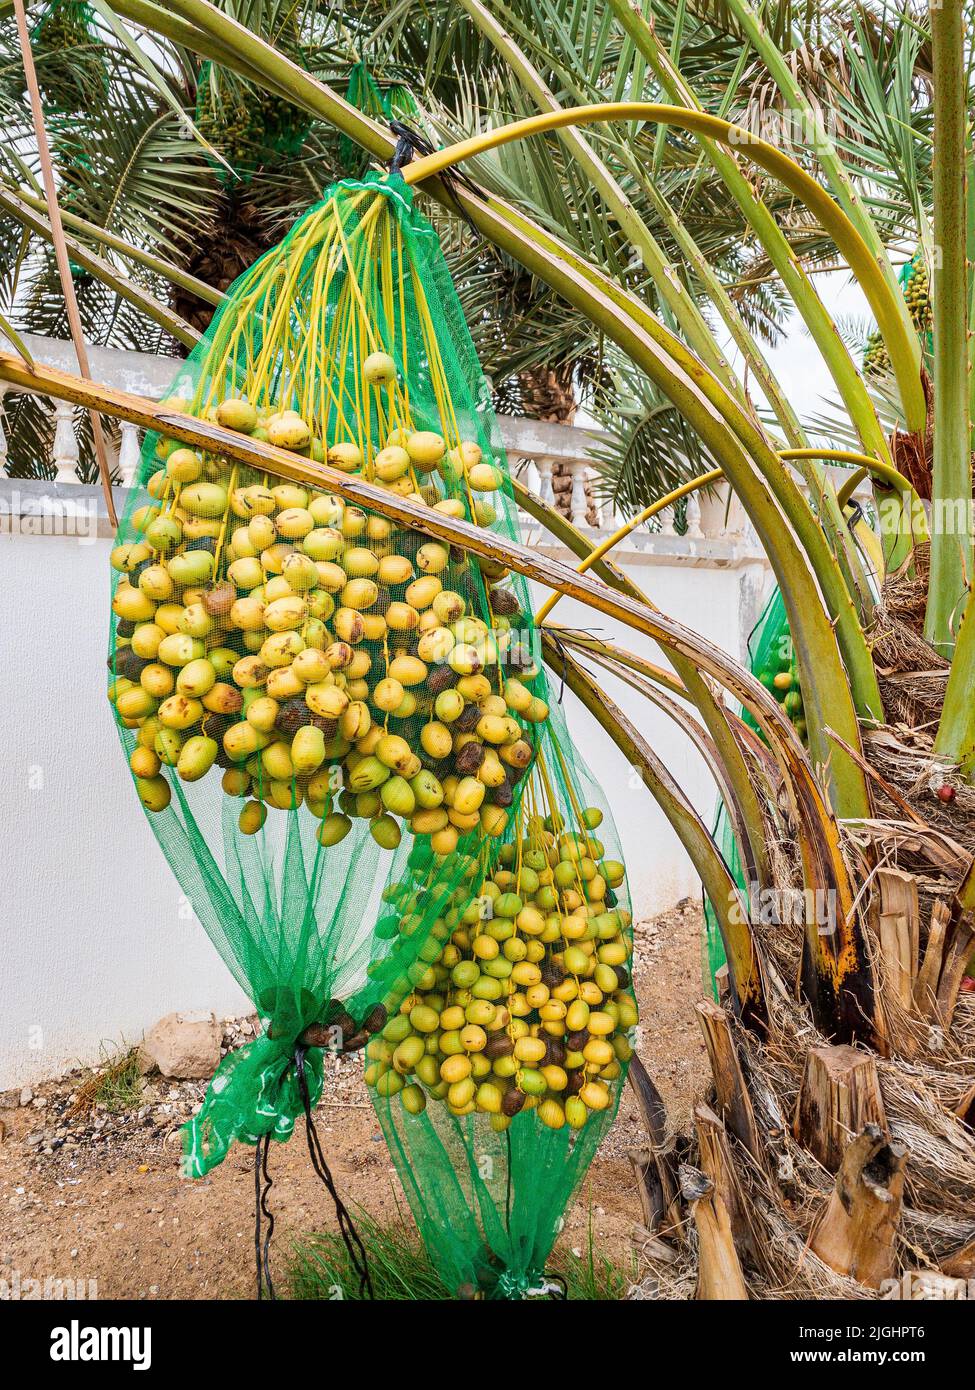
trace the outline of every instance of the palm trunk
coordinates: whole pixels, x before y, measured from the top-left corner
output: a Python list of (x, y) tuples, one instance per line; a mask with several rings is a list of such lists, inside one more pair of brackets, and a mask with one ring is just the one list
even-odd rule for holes
[(966, 589), (972, 578), (973, 546), (970, 527), (972, 484), (968, 398), (966, 226), (965, 222), (967, 134), (968, 117), (965, 90), (964, 18), (961, 0), (940, 0), (930, 8), (932, 39), (936, 156), (934, 160), (934, 234), (937, 251), (933, 275), (934, 341), (934, 443), (930, 579), (924, 635), (943, 655), (951, 658)]
[[(277, 242), (279, 234), (263, 220), (253, 203), (228, 192), (223, 197), (219, 216), (207, 233), (198, 237), (192, 245), (185, 247), (187, 268), (194, 277), (222, 293), (248, 268)], [(205, 300), (190, 286), (175, 285), (172, 292), (173, 309), (200, 334), (205, 333), (215, 312), (214, 304)]]

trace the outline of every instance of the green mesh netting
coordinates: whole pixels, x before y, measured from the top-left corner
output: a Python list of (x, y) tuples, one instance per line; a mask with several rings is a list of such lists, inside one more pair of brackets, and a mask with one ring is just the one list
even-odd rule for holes
[[(201, 134), (223, 157), (211, 161), (218, 180), (226, 185), (251, 182), (260, 167), (283, 157), (291, 160), (299, 154), (311, 128), (311, 119), (306, 111), (281, 97), (264, 91), (227, 70), (208, 61), (202, 65), (197, 84), (195, 122)], [(292, 61), (301, 62), (300, 47), (291, 43), (285, 50)]]
[[(546, 1289), (545, 1264), (566, 1208), (614, 1118), (631, 1051), (626, 1035), (637, 1016), (629, 972), (632, 950), (629, 902), (621, 887), (607, 894), (595, 916), (584, 915), (592, 870), (598, 863), (613, 883), (622, 878), (622, 865), (603, 856), (618, 852), (618, 836), (601, 792), (572, 756), (565, 723), (557, 705), (542, 728), (540, 767), (533, 773), (514, 838), (503, 845), (499, 865), (483, 884), (483, 897), (463, 914), (469, 930), (453, 934), (448, 952), (417, 987), (416, 1000), (441, 1020), (439, 1041), (423, 1032), (433, 1019), (401, 1012), (367, 1048), (367, 1079), (373, 1082), (376, 1109), (420, 1231), (445, 1281), (461, 1295), (477, 1289), (495, 1298), (525, 1297)], [(399, 1050), (412, 1046), (420, 1057), (414, 1069), (424, 1086), (408, 1075), (384, 1086), (396, 1074)], [(595, 830), (584, 829), (578, 841), (557, 834), (559, 823), (579, 826), (581, 805)], [(509, 1009), (516, 1026), (499, 1030), (491, 1002)], [(581, 849), (583, 882), (565, 850)], [(590, 940), (596, 945), (590, 974), (582, 951)], [(553, 866), (555, 882), (548, 893), (538, 881)], [(506, 996), (503, 985), (513, 977), (518, 989)]]
[(512, 1296), (537, 1285), (562, 1212), (616, 1111), (637, 1018), (630, 977), (631, 921), (615, 829), (549, 697), (525, 583), (497, 566), (341, 500), (313, 465), (318, 461), (503, 536), (518, 536), (517, 513), (492, 405), (434, 229), (416, 211), (401, 177), (342, 182), (240, 280), (173, 385), (170, 407), (289, 449), (305, 477), (285, 481), (153, 434), (113, 552), (112, 697), (125, 750), (154, 832), (208, 933), (268, 1025), (258, 1040), (225, 1058), (185, 1139), (186, 1172), (200, 1175), (220, 1161), (234, 1139), (286, 1138), (301, 1107), (291, 1057), (310, 1024), (333, 1046), (365, 1046), (366, 1079), (423, 1236), (454, 1283)]
[(31, 32), (31, 46), (45, 52), (65, 52), (80, 45), (86, 45), (92, 42), (94, 37), (94, 11), (91, 5), (83, 0), (52, 0), (43, 9)]
[[(418, 108), (409, 88), (402, 83), (395, 81), (382, 84), (375, 79), (365, 63), (359, 62), (351, 68), (345, 96), (347, 101), (368, 116), (386, 123), (395, 118), (410, 120), (416, 117)], [(365, 171), (369, 158), (368, 152), (347, 136), (341, 135), (339, 142), (339, 159), (341, 170), (350, 175), (360, 175)]]
[[(781, 593), (775, 586), (748, 641), (749, 669), (783, 707), (802, 741), (806, 743), (806, 729), (801, 691), (794, 648)], [(705, 898), (704, 978), (706, 987), (716, 994), (715, 974), (727, 962), (717, 918), (709, 900)], [(720, 802), (716, 815), (713, 834), (720, 851), (739, 888), (746, 895), (748, 890), (734, 833), (724, 804)], [(760, 734), (760, 728), (748, 711), (742, 711), (742, 718)]]
[[(794, 647), (780, 590), (775, 587), (751, 636), (748, 645), (750, 670), (783, 707), (802, 741), (806, 742), (806, 730), (801, 690)], [(751, 727), (758, 730), (758, 725), (746, 710), (744, 717)]]

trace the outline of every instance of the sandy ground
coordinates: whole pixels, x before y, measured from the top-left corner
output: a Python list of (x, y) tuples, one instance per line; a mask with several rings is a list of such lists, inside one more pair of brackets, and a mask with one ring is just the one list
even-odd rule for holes
[[(253, 1296), (253, 1150), (239, 1146), (206, 1180), (190, 1181), (179, 1178), (180, 1123), (202, 1097), (205, 1086), (148, 1077), (138, 1103), (121, 1115), (97, 1111), (84, 1122), (69, 1114), (82, 1075), (34, 1088), (26, 1103), (6, 1092), (0, 1122), (0, 1296), (32, 1279), (82, 1280), (79, 1295), (103, 1298), (236, 1298)], [(706, 1070), (692, 1006), (701, 995), (699, 906), (690, 902), (638, 927), (635, 972), (642, 1016), (639, 1051), (667, 1104), (672, 1126), (679, 1129), (704, 1086)], [(319, 1133), (339, 1191), (348, 1205), (357, 1203), (379, 1219), (392, 1220), (407, 1210), (354, 1059), (337, 1059), (317, 1116)], [(582, 1253), (591, 1219), (598, 1252), (625, 1257), (639, 1206), (625, 1152), (646, 1142), (630, 1089), (626, 1090), (615, 1126), (593, 1164), (587, 1181), (567, 1219), (560, 1246)], [(281, 1271), (293, 1239), (330, 1226), (330, 1200), (311, 1170), (301, 1126), (289, 1142), (272, 1150), (275, 1262)]]

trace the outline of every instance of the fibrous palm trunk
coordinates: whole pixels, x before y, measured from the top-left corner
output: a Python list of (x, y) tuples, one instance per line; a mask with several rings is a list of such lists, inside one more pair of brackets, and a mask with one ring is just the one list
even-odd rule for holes
[[(207, 235), (200, 235), (187, 251), (186, 269), (200, 280), (223, 292), (247, 269), (279, 240), (279, 232), (270, 226), (260, 209), (249, 198), (228, 190), (221, 203), (220, 214)], [(173, 308), (200, 333), (206, 332), (214, 313), (214, 307), (183, 288), (173, 287)]]
[[(760, 903), (752, 926), (769, 980), (767, 1028), (740, 1027), (734, 1014), (709, 1003), (700, 1007), (714, 1085), (707, 1099), (717, 1117), (725, 1166), (723, 1186), (734, 1194), (727, 1250), (737, 1251), (749, 1296), (763, 1298), (849, 1298), (963, 1296), (952, 1282), (975, 1271), (975, 996), (964, 982), (975, 961), (975, 915), (970, 908), (975, 840), (975, 792), (960, 771), (937, 757), (932, 746), (950, 667), (922, 636), (929, 571), (927, 546), (918, 546), (910, 566), (886, 578), (871, 631), (888, 723), (863, 725), (863, 749), (871, 769), (873, 817), (842, 826), (844, 853), (854, 882), (863, 885), (864, 969), (872, 979), (869, 1014), (855, 1048), (837, 1044), (787, 982), (798, 979), (803, 945), (801, 880), (794, 851), (797, 834), (776, 795), (766, 802), (775, 903)], [(642, 1240), (648, 1270), (639, 1295), (711, 1298), (723, 1269), (720, 1247), (675, 1242), (659, 1217)], [(707, 1147), (699, 1130), (680, 1141), (693, 1162), (706, 1170)], [(669, 1150), (665, 1123), (656, 1115), (657, 1145), (664, 1156)], [(685, 1193), (683, 1222), (698, 1211)], [(940, 1280), (940, 1293), (923, 1292), (930, 1279)], [(832, 930), (827, 900), (821, 930)]]

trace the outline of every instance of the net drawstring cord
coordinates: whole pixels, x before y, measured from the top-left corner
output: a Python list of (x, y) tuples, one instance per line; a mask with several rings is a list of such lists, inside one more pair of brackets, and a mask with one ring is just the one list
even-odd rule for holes
[(567, 669), (567, 653), (565, 644), (561, 637), (552, 632), (548, 634), (556, 648), (561, 661), (560, 685), (557, 703), (562, 706), (565, 690), (565, 684)]
[(299, 1090), (305, 1114), (307, 1142), (313, 1168), (326, 1187), (333, 1201), (340, 1232), (351, 1264), (359, 1278), (359, 1289), (360, 1297), (374, 1298), (366, 1250), (353, 1221), (338, 1192), (324, 1155), (312, 1114), (310, 1094), (305, 1071), (305, 1058), (307, 1049), (299, 1044), (295, 1049), (294, 1062)]
[[(389, 167), (390, 174), (398, 173), (413, 160), (414, 153), (425, 157), (435, 152), (434, 147), (424, 135), (409, 123), (399, 120), (389, 121), (389, 130), (398, 138)], [(476, 238), (480, 241), (480, 233), (463, 207), (457, 194), (456, 187), (459, 184), (476, 197), (483, 198), (482, 190), (464, 172), (452, 167), (442, 171), (439, 176), (453, 203), (456, 210)]]
[(537, 1291), (534, 1289), (529, 1291), (529, 1296), (546, 1295), (551, 1297), (557, 1301), (566, 1301), (568, 1297), (568, 1287), (566, 1279), (561, 1274), (547, 1273), (543, 1278), (541, 1286)]
[(565, 1301), (568, 1297), (568, 1287), (565, 1278), (560, 1274), (534, 1270), (527, 1270), (521, 1273), (506, 1271), (501, 1274), (497, 1287), (503, 1297), (509, 1300), (524, 1300), (545, 1297), (550, 1297), (557, 1301)]
[[(274, 1301), (276, 1297), (270, 1269), (270, 1245), (275, 1223), (274, 1215), (266, 1204), (272, 1183), (268, 1168), (268, 1157), (270, 1142), (270, 1134), (259, 1137), (255, 1151), (255, 1251), (257, 1278), (257, 1297), (260, 1302), (266, 1297)], [(262, 1242), (262, 1214), (267, 1220), (267, 1229)]]

